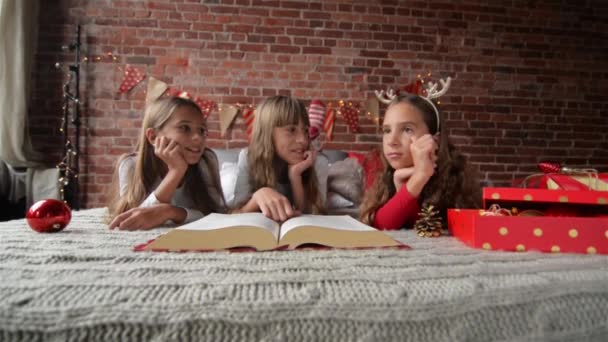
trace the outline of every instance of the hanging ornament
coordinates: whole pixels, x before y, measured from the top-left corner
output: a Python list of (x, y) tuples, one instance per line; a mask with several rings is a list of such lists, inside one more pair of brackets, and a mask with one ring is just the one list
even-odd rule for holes
[(34, 203), (29, 209), (26, 214), (26, 219), (30, 227), (35, 231), (42, 233), (54, 233), (63, 230), (69, 223), (71, 219), (71, 210), (64, 202), (54, 199), (46, 199)]
[(133, 66), (127, 64), (124, 73), (122, 82), (119, 88), (119, 93), (124, 93), (129, 91), (144, 79), (146, 73)]

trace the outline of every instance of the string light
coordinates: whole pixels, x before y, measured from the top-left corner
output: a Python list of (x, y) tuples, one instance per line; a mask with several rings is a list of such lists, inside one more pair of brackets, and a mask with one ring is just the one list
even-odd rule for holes
[(74, 164), (73, 159), (76, 157), (77, 153), (73, 148), (71, 141), (68, 139), (65, 146), (66, 150), (66, 154), (60, 163), (56, 166), (59, 171), (59, 175), (58, 182), (60, 185), (60, 200), (67, 204), (67, 200), (65, 197), (65, 188), (70, 185), (70, 178), (78, 178), (78, 173), (75, 169), (70, 166)]
[(81, 58), (80, 60), (82, 63), (89, 62), (89, 61), (94, 62), (107, 61), (116, 62), (120, 56), (115, 54), (112, 52), (108, 52), (101, 55), (86, 56)]
[[(66, 66), (67, 77), (62, 87), (63, 93), (63, 103), (62, 107), (63, 115), (59, 131), (62, 133), (64, 141), (64, 156), (60, 163), (56, 165), (59, 172), (58, 180), (60, 200), (68, 205), (68, 198), (66, 198), (66, 187), (71, 186), (72, 198), (69, 199), (72, 201), (71, 207), (76, 210), (80, 209), (78, 201), (78, 175), (79, 143), (80, 127), (81, 123), (80, 118), (79, 78), (80, 70), (80, 63), (88, 61), (88, 57), (80, 58), (81, 40), (81, 26), (77, 25), (77, 36), (76, 41), (68, 45), (62, 46), (62, 50), (74, 52), (74, 63), (70, 64)], [(75, 148), (73, 145), (68, 133), (68, 118), (74, 126)], [(54, 64), (55, 68), (62, 70), (64, 66), (59, 62)], [(73, 91), (71, 89), (71, 84), (75, 79), (75, 83)], [(72, 113), (70, 102), (74, 105)]]

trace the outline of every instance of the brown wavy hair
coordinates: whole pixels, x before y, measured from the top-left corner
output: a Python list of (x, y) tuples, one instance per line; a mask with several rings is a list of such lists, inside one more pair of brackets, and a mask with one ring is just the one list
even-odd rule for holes
[[(274, 96), (266, 99), (256, 108), (253, 126), (252, 137), (248, 150), (248, 161), (250, 182), (252, 186), (252, 193), (263, 187), (276, 188), (279, 179), (287, 176), (277, 172), (287, 172), (287, 163), (277, 157), (272, 138), (273, 128), (289, 125), (298, 125), (301, 121), (307, 128), (310, 124), (306, 108), (301, 101), (285, 96)], [(319, 192), (319, 183), (313, 166), (302, 173), (302, 180), (306, 197), (310, 207), (302, 210), (306, 213), (322, 214), (326, 211)]]
[[(199, 107), (192, 101), (177, 97), (167, 97), (156, 100), (146, 107), (139, 139), (137, 145), (135, 154), (126, 154), (121, 156), (116, 163), (113, 180), (108, 197), (109, 220), (128, 210), (139, 206), (154, 189), (152, 188), (157, 179), (166, 175), (167, 169), (166, 164), (154, 154), (154, 149), (147, 139), (145, 133), (148, 128), (160, 130), (178, 108), (183, 107), (191, 107), (203, 115)], [(212, 150), (205, 148), (200, 163), (189, 165), (184, 176), (183, 184), (187, 193), (194, 202), (195, 208), (206, 215), (212, 212), (226, 212), (226, 206), (221, 187), (217, 157)], [(129, 180), (125, 192), (121, 195), (118, 172), (121, 164), (126, 158), (136, 156), (135, 168), (130, 169)], [(216, 198), (210, 195), (209, 187), (216, 193)]]
[[(481, 193), (480, 182), (476, 173), (468, 165), (465, 157), (449, 142), (448, 135), (442, 120), (440, 120), (439, 135), (439, 146), (436, 171), (424, 187), (418, 199), (418, 205), (432, 204), (438, 209), (443, 220), (447, 221), (447, 208), (480, 208)], [(378, 172), (371, 188), (365, 194), (361, 207), (361, 221), (369, 225), (373, 223), (376, 211), (395, 195), (396, 189), (393, 180), (394, 171), (381, 151), (380, 156), (383, 166)], [(394, 105), (401, 103), (407, 103), (416, 108), (422, 115), (431, 136), (437, 134), (437, 118), (435, 112), (430, 103), (416, 95), (407, 94), (398, 96), (389, 104), (389, 108)]]

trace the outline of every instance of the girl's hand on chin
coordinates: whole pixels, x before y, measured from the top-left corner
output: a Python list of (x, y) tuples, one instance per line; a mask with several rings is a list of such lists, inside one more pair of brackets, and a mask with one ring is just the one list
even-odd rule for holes
[(290, 178), (294, 177), (299, 176), (305, 171), (314, 165), (316, 158), (317, 152), (312, 150), (307, 150), (309, 151), (304, 152), (304, 160), (292, 165), (288, 165), (288, 172)]
[(393, 181), (396, 189), (399, 190), (403, 184), (405, 184), (410, 177), (411, 177), (414, 172), (414, 167), (412, 166), (413, 167), (408, 167), (395, 170), (393, 177)]
[(188, 165), (182, 153), (182, 147), (175, 141), (163, 136), (157, 136), (155, 139), (154, 148), (154, 152), (156, 156), (164, 162), (167, 166), (169, 170), (175, 170), (184, 171), (187, 169)]
[(434, 174), (437, 158), (436, 156), (437, 144), (430, 134), (426, 134), (418, 138), (412, 137), (412, 142), (410, 145), (410, 150), (414, 166), (414, 173), (421, 177), (425, 177), (429, 178)]

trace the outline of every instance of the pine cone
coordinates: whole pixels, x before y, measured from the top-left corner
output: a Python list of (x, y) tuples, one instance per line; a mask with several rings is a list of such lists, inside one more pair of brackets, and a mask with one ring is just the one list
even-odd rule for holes
[(434, 210), (434, 205), (427, 204), (423, 206), (419, 215), (421, 217), (415, 222), (414, 226), (419, 236), (424, 237), (439, 237), (442, 233), (442, 221), (438, 210)]

